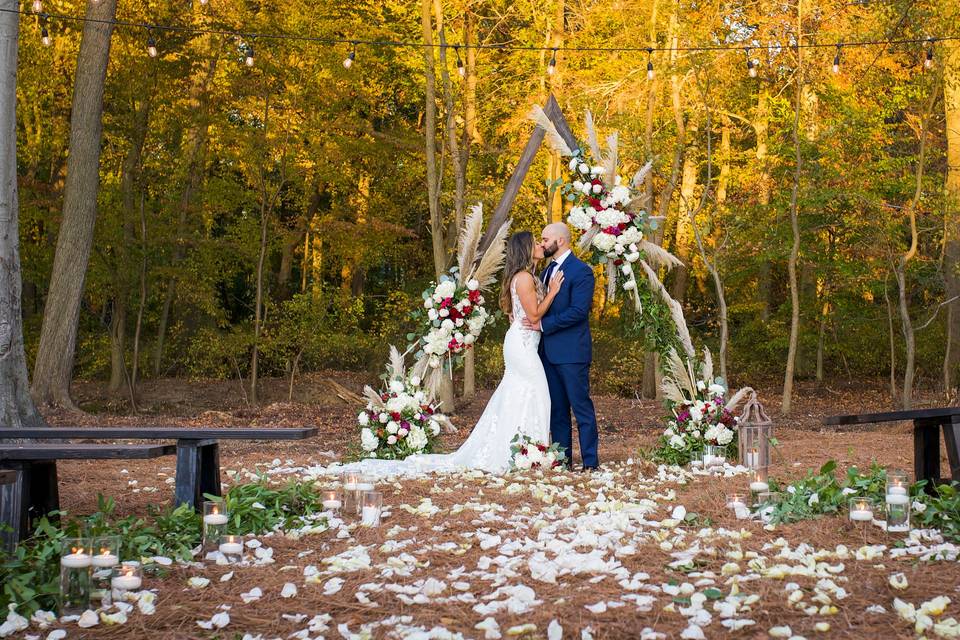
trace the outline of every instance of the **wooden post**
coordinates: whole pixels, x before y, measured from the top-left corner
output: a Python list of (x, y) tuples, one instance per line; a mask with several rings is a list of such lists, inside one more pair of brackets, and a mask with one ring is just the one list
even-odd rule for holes
[(939, 441), (940, 419), (914, 419), (914, 451), (916, 480), (927, 480), (926, 492), (933, 494), (936, 490), (936, 486), (940, 480), (940, 464)]

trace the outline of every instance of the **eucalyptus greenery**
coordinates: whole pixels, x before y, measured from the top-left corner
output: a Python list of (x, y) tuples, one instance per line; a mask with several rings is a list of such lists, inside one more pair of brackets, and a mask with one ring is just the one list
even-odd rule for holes
[[(116, 506), (113, 499), (98, 495), (98, 511), (88, 516), (70, 517), (64, 512), (54, 512), (40, 519), (32, 536), (20, 543), (12, 553), (0, 551), (0, 581), (3, 585), (0, 595), (0, 610), (6, 610), (8, 604), (15, 602), (21, 615), (28, 615), (38, 609), (55, 610), (58, 592), (59, 562), (62, 538), (116, 535), (121, 539), (121, 558), (136, 559), (164, 556), (187, 561), (193, 559), (193, 551), (201, 542), (201, 517), (188, 505), (161, 508), (149, 506), (147, 517), (135, 516), (115, 517)], [(224, 498), (230, 518), (228, 529), (231, 534), (254, 534), (324, 524), (319, 515), (322, 510), (321, 499), (312, 482), (292, 482), (281, 487), (271, 487), (262, 476), (257, 482), (235, 485)], [(155, 571), (163, 571), (159, 565), (147, 565)]]

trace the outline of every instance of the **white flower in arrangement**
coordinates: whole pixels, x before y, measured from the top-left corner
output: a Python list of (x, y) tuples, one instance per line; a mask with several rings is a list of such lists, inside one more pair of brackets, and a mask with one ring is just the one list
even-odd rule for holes
[(699, 401), (696, 403), (690, 406), (689, 406), (688, 410), (690, 414), (691, 420), (698, 422), (703, 419), (703, 403)]
[(585, 182), (587, 183), (583, 183), (582, 189), (581, 189), (584, 194), (589, 196), (592, 192), (593, 185), (589, 182)]
[(592, 216), (584, 209), (580, 207), (574, 207), (571, 211), (567, 221), (574, 227), (580, 230), (585, 231), (591, 228), (593, 224)]
[(618, 185), (613, 188), (610, 193), (609, 198), (613, 203), (617, 203), (623, 205), (625, 205), (629, 203), (631, 199), (631, 191), (629, 187), (622, 185)]
[(568, 168), (570, 171), (574, 171), (577, 167), (579, 160), (577, 157), (573, 157), (568, 164)]
[(407, 437), (407, 443), (410, 448), (418, 452), (428, 445), (428, 439), (424, 430), (418, 426), (414, 426), (410, 431)]
[(397, 441), (397, 437), (394, 435), (389, 435), (387, 439), (387, 443), (390, 445), (394, 445)]
[(428, 297), (424, 299), (423, 307), (427, 309), (431, 309), (433, 306), (434, 301), (433, 301), (432, 297)]
[(625, 250), (624, 246), (620, 243), (619, 242), (615, 245), (614, 249), (614, 253), (619, 256), (623, 254)]
[(435, 290), (435, 298), (438, 294), (441, 300), (452, 297), (456, 290), (456, 285), (454, 281), (449, 279), (438, 284)]
[(596, 176), (601, 176), (604, 172), (604, 167), (600, 165), (596, 165), (592, 167), (591, 166), (590, 171), (591, 175)]
[(543, 462), (543, 455), (539, 448), (535, 447), (528, 447), (526, 456), (531, 465), (541, 463)]
[(399, 424), (395, 421), (391, 420), (391, 421), (387, 423), (386, 428), (387, 432), (392, 435), (397, 433), (399, 429)]
[(633, 272), (633, 270), (630, 264), (623, 264), (620, 269), (624, 276), (630, 276)]
[(583, 183), (583, 182), (579, 180), (575, 180), (572, 184), (573, 184), (573, 188), (577, 191), (582, 191)]
[(405, 390), (405, 386), (402, 380), (394, 379), (389, 382), (389, 388), (391, 392), (396, 393), (400, 393)]
[(362, 426), (367, 426), (369, 423), (369, 416), (367, 412), (363, 411), (358, 414), (358, 423)]
[(439, 423), (435, 420), (431, 419), (428, 425), (429, 431), (431, 435), (435, 436), (439, 435), (441, 428)]
[(732, 442), (734, 433), (728, 428), (722, 425), (718, 425), (718, 434), (716, 440), (719, 445), (724, 446)]
[(709, 394), (714, 397), (721, 396), (725, 394), (727, 390), (724, 386), (718, 383), (711, 383), (707, 389)]
[(452, 332), (452, 330), (456, 327), (453, 321), (448, 318), (443, 320), (441, 324), (441, 328), (448, 332)]
[(592, 187), (592, 192), (595, 194), (599, 194), (603, 189), (602, 185), (598, 184), (594, 184)]
[(386, 413), (381, 412), (378, 417), (378, 420), (382, 423), (386, 424), (389, 420), (389, 415)]
[(448, 317), (449, 315), (449, 310), (446, 308), (441, 308), (438, 313), (439, 317), (444, 318)]
[(363, 428), (361, 432), (361, 445), (364, 450), (369, 452), (374, 451), (379, 447), (379, 441), (375, 434), (368, 428)]
[(435, 368), (439, 367), (441, 362), (439, 358), (436, 356), (431, 356), (429, 359), (428, 363), (431, 368)]
[(514, 463), (517, 468), (521, 470), (525, 470), (531, 468), (532, 464), (528, 456), (518, 456), (514, 459)]
[(696, 384), (697, 384), (697, 389), (701, 391), (705, 390), (706, 388), (706, 384), (703, 380), (698, 380)]
[(401, 427), (398, 431), (396, 435), (400, 438), (406, 437), (408, 435), (409, 431), (408, 429)]
[(434, 321), (438, 319), (438, 314), (436, 310), (431, 308), (428, 312), (428, 317), (430, 321)]
[(472, 333), (468, 333), (470, 334), (465, 335), (463, 341), (463, 343), (467, 345), (471, 345), (475, 343), (476, 338), (474, 334)]
[(683, 449), (685, 442), (683, 438), (678, 435), (673, 435), (669, 441), (669, 445), (675, 449)]
[(634, 290), (636, 287), (636, 282), (632, 280), (630, 280), (623, 283), (623, 289), (629, 291)]
[(464, 322), (463, 318), (458, 318), (454, 321), (457, 328), (464, 326)]
[(409, 380), (410, 385), (414, 387), (419, 387), (421, 384), (421, 378), (418, 376), (411, 376)]
[(605, 252), (609, 251), (616, 245), (616, 237), (610, 234), (602, 232), (597, 233), (593, 239), (593, 245), (599, 250)]
[(387, 410), (391, 413), (401, 413), (407, 405), (407, 401), (406, 398), (399, 396), (390, 398), (385, 402)]
[(472, 279), (467, 282), (467, 289), (470, 291), (475, 291), (479, 288), (480, 284), (478, 280), (474, 279)]
[(637, 262), (640, 258), (640, 252), (633, 252), (625, 255), (624, 257), (628, 262), (632, 263)]
[(718, 439), (718, 425), (710, 425), (704, 433), (704, 439), (708, 441), (713, 441)]
[(583, 163), (580, 163), (578, 167), (579, 172), (583, 174), (587, 174), (590, 172), (590, 168), (587, 164)]
[(636, 243), (642, 242), (643, 234), (635, 225), (628, 225), (626, 229), (623, 230), (619, 238), (624, 245), (627, 245), (631, 252), (639, 252)]

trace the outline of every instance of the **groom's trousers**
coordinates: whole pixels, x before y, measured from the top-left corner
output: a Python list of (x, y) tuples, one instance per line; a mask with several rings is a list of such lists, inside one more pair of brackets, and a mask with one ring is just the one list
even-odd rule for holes
[(551, 440), (564, 449), (570, 464), (573, 464), (571, 408), (576, 419), (582, 463), (585, 468), (598, 467), (598, 432), (594, 406), (589, 394), (589, 363), (552, 364), (544, 358), (543, 362), (551, 400)]

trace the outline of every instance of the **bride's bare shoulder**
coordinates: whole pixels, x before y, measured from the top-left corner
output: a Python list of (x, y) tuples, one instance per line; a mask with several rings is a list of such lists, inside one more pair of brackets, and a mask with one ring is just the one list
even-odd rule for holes
[(534, 276), (530, 273), (526, 271), (521, 271), (514, 276), (513, 283), (518, 289), (524, 289), (534, 286)]

